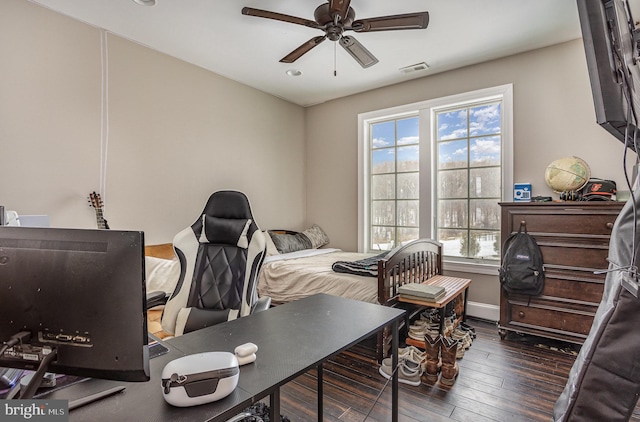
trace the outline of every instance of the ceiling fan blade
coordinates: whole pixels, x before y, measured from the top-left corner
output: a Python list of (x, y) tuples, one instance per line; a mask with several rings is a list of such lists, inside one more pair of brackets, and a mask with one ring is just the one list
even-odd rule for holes
[(248, 7), (244, 7), (242, 10), (243, 15), (259, 17), (297, 24), (317, 29), (321, 29), (317, 22), (310, 20), (293, 16), (288, 15), (275, 12), (252, 8)]
[(354, 21), (349, 29), (351, 29), (357, 32), (371, 32), (389, 30), (423, 29), (427, 28), (429, 21), (429, 12), (418, 12), (414, 13), (377, 17), (376, 18), (362, 19)]
[(326, 38), (326, 36), (318, 36), (311, 39), (296, 49), (280, 60), (280, 62), (285, 63), (292, 63), (294, 62), (313, 48), (323, 42)]
[(349, 36), (343, 36), (339, 41), (340, 45), (364, 68), (367, 68), (374, 65), (378, 63), (378, 59), (353, 37)]
[(341, 21), (344, 21), (350, 6), (350, 0), (329, 0), (329, 12), (332, 17), (337, 14), (340, 18)]

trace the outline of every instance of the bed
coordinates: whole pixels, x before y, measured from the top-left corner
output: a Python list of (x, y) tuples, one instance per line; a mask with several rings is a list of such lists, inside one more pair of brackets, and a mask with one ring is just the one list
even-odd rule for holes
[[(163, 291), (168, 294), (171, 294), (175, 288), (180, 274), (180, 266), (173, 249), (173, 245), (170, 243), (166, 244), (152, 245), (145, 246), (145, 255), (146, 289), (147, 292)], [(159, 338), (166, 338), (170, 335), (163, 331), (161, 326), (162, 306), (158, 306), (152, 308), (147, 311), (147, 328), (149, 332)]]
[[(318, 293), (325, 293), (387, 306), (398, 306), (398, 289), (402, 284), (423, 282), (431, 277), (442, 273), (441, 244), (431, 239), (418, 239), (393, 250), (377, 261), (375, 272), (366, 276), (335, 272), (332, 267), (334, 263), (358, 261), (374, 257), (377, 254), (367, 254), (348, 252), (336, 249), (313, 248), (290, 252), (272, 254), (266, 258), (259, 277), (258, 288), (259, 297), (265, 295), (271, 297), (272, 303), (276, 305), (299, 299)], [(390, 334), (385, 330), (378, 336), (377, 347), (377, 356), (379, 361), (386, 356), (390, 346)]]
[[(431, 277), (442, 273), (441, 244), (431, 239), (418, 239), (393, 250), (377, 261), (374, 273), (366, 276), (335, 272), (331, 266), (336, 262), (351, 262), (369, 258), (377, 255), (342, 251), (338, 249), (324, 248), (323, 241), (304, 244), (304, 248), (288, 252), (296, 247), (285, 249), (278, 243), (283, 253), (272, 245), (262, 267), (258, 284), (258, 296), (270, 296), (274, 306), (318, 293), (326, 293), (385, 306), (398, 306), (398, 289), (402, 284), (423, 282)], [(146, 246), (147, 291), (162, 290), (171, 293), (179, 274), (179, 265), (175, 258), (171, 244)], [(377, 341), (377, 356), (380, 361), (389, 351), (391, 336), (387, 329), (379, 334)], [(165, 335), (159, 326), (160, 310), (150, 310), (149, 315), (149, 331), (161, 338)], [(300, 237), (300, 233), (287, 231), (286, 234)], [(278, 239), (272, 231), (270, 238)]]

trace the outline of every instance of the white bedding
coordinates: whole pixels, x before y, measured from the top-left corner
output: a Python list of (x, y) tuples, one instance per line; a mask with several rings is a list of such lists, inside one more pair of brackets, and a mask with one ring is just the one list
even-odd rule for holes
[(262, 267), (258, 284), (258, 296), (269, 296), (275, 303), (283, 303), (307, 297), (317, 293), (325, 293), (371, 303), (378, 303), (377, 278), (334, 272), (331, 267), (335, 261), (354, 261), (376, 255), (363, 253), (347, 252), (336, 249), (312, 249), (267, 257)]

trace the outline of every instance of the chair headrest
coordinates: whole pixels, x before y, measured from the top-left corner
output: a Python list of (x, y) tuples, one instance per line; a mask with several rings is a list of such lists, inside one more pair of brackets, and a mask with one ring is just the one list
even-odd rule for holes
[(201, 222), (202, 226), (202, 230), (199, 237), (199, 243), (205, 243), (224, 244), (236, 246), (247, 249), (249, 242), (247, 234), (253, 219), (235, 219), (221, 218), (205, 215), (203, 213)]
[(249, 201), (245, 194), (240, 191), (215, 191), (209, 198), (200, 217), (191, 227), (200, 243), (207, 243), (228, 244), (246, 248), (257, 226), (254, 221)]

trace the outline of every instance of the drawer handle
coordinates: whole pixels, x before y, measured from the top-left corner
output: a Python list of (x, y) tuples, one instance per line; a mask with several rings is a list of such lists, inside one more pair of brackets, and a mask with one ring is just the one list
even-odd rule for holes
[(523, 311), (519, 311), (518, 315), (519, 315), (520, 318), (524, 318), (525, 317), (525, 313)]
[(612, 229), (614, 224), (610, 222), (609, 222), (607, 223), (606, 224), (606, 228), (611, 229)]

